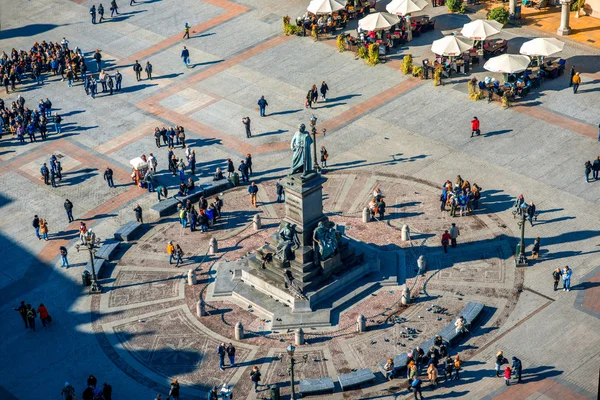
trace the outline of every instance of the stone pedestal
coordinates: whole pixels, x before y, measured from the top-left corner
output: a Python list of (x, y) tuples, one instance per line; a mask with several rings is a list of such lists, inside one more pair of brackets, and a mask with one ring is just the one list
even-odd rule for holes
[(293, 226), (295, 223), (299, 236), (301, 245), (306, 246), (312, 246), (313, 242), (312, 237), (312, 233), (318, 222), (325, 218), (323, 214), (322, 201), (322, 184), (326, 180), (316, 173), (311, 173), (306, 176), (299, 174), (292, 175), (283, 179), (281, 183), (286, 193), (284, 222), (290, 222)]
[(357, 317), (357, 332), (361, 333), (366, 332), (366, 318), (362, 314)]
[(408, 241), (410, 236), (410, 230), (408, 225), (404, 224), (401, 229), (401, 240), (404, 241)]
[(571, 33), (571, 29), (569, 25), (570, 8), (571, 0), (561, 0), (560, 5), (561, 3), (561, 24), (556, 33), (563, 36), (569, 35)]
[(253, 229), (256, 231), (260, 230), (262, 226), (261, 221), (261, 219), (259, 215), (255, 215), (253, 218)]
[(370, 210), (366, 207), (364, 207), (362, 213), (362, 222), (364, 223), (368, 223), (370, 219)]
[(213, 238), (210, 239), (209, 244), (209, 255), (213, 255), (217, 253), (218, 251), (218, 244), (217, 239), (213, 237)]
[(304, 345), (305, 341), (304, 336), (304, 332), (301, 327), (295, 330), (295, 345), (300, 346), (300, 345)]
[(236, 340), (240, 340), (244, 339), (244, 330), (243, 326), (241, 322), (238, 322), (237, 324), (236, 322), (234, 336)]
[(411, 298), (410, 292), (408, 288), (408, 287), (405, 286), (402, 293), (401, 302), (403, 305), (407, 305), (410, 304)]
[(189, 269), (191, 270), (188, 270), (187, 279), (188, 285), (190, 285), (191, 286), (196, 284), (196, 275), (194, 270), (193, 269)]
[(418, 257), (417, 264), (418, 268), (418, 272), (420, 275), (424, 274), (427, 270), (427, 263), (425, 258), (424, 255), (422, 255)]

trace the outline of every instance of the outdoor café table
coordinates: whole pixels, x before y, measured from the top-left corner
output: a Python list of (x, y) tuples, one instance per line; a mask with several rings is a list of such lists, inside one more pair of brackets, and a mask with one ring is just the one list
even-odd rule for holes
[(488, 42), (484, 43), (483, 49), (487, 52), (488, 52), (492, 53), (507, 46), (507, 41), (505, 40), (498, 40), (500, 41)]

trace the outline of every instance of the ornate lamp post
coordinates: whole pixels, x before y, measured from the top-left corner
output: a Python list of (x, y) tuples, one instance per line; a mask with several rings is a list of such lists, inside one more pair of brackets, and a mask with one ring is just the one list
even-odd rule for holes
[(90, 290), (91, 293), (99, 293), (103, 290), (101, 286), (98, 282), (94, 264), (94, 256), (101, 241), (100, 238), (97, 238), (94, 232), (90, 228), (83, 237), (85, 242), (83, 246), (81, 246), (78, 244), (75, 246), (78, 252), (80, 251), (81, 247), (85, 246), (85, 247), (89, 252), (92, 271), (92, 282)]
[(311, 126), (311, 131), (313, 138), (314, 163), (313, 168), (316, 172), (321, 172), (321, 170), (317, 157), (317, 151), (316, 136), (317, 132), (316, 125), (318, 119), (314, 114), (311, 118), (310, 122)]
[(294, 371), (295, 359), (293, 358), (295, 350), (295, 346), (294, 346), (290, 344), (286, 349), (287, 352), (290, 357), (289, 372), (290, 376), (291, 390), (291, 399), (294, 400), (295, 398), (294, 374)]
[(527, 266), (528, 262), (525, 253), (525, 246), (524, 242), (525, 228), (527, 217), (527, 206), (524, 202), (520, 208), (520, 213), (521, 219), (517, 223), (521, 231), (520, 243), (518, 246), (518, 251), (515, 256), (515, 260), (516, 266)]

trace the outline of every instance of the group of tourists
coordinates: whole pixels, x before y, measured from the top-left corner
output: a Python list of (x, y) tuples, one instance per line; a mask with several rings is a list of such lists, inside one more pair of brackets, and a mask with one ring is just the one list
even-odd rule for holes
[(38, 315), (43, 327), (46, 327), (48, 323), (52, 321), (52, 319), (43, 303), (41, 303), (37, 309), (33, 308), (31, 304), (25, 304), (25, 301), (21, 301), (21, 304), (16, 308), (13, 309), (18, 312), (23, 320), (25, 325), (25, 328), (30, 330), (35, 331), (35, 321)]
[[(112, 386), (105, 382), (102, 386), (98, 386), (97, 379), (94, 375), (90, 374), (87, 380), (86, 387), (82, 393), (81, 398), (83, 400), (112, 400)], [(66, 382), (61, 391), (61, 397), (65, 400), (76, 400), (77, 396), (76, 395), (75, 388), (68, 382)]]
[[(511, 382), (511, 378), (514, 376), (517, 380), (517, 383), (521, 383), (522, 367), (522, 363), (517, 357), (513, 356), (512, 359), (512, 366), (507, 365), (509, 362), (501, 349), (496, 355), (495, 360), (495, 367), (496, 377), (500, 377), (503, 376), (505, 380), (505, 385), (509, 386)], [(501, 367), (506, 364), (506, 368)]]
[(384, 200), (385, 197), (379, 187), (374, 189), (372, 194), (372, 198), (369, 202), (368, 206), (370, 218), (371, 221), (376, 220), (380, 221), (384, 219), (386, 204)]
[(442, 192), (440, 196), (440, 207), (441, 211), (445, 211), (448, 206), (450, 210), (450, 216), (455, 217), (458, 210), (460, 216), (466, 216), (479, 208), (479, 203), (481, 196), (481, 188), (475, 182), (472, 186), (469, 181), (464, 179), (459, 175), (457, 175), (454, 185), (448, 179), (442, 186)]
[(177, 206), (177, 213), (180, 223), (183, 228), (188, 228), (189, 226), (191, 233), (195, 231), (197, 226), (199, 226), (201, 232), (207, 232), (209, 228), (214, 226), (222, 214), (223, 201), (217, 195), (209, 204), (208, 200), (203, 196), (201, 196), (198, 202), (198, 208), (188, 199), (183, 203), (180, 202)]
[(47, 163), (43, 163), (42, 167), (40, 169), (41, 178), (46, 185), (50, 185), (53, 187), (58, 187), (57, 182), (61, 182), (63, 177), (62, 172), (62, 166), (60, 161), (53, 153), (49, 160), (50, 168), (48, 168)]
[(11, 133), (12, 137), (18, 139), (20, 144), (26, 144), (25, 137), (27, 135), (30, 143), (37, 142), (36, 134), (39, 133), (42, 140), (46, 140), (48, 132), (48, 125), (52, 119), (54, 131), (58, 134), (62, 133), (62, 118), (56, 111), (53, 117), (51, 113), (52, 107), (52, 103), (48, 98), (40, 100), (37, 106), (32, 110), (25, 106), (26, 101), (22, 96), (18, 95), (16, 99), (9, 106), (0, 98), (0, 138), (5, 134)]
[[(593, 178), (595, 181), (599, 179), (600, 171), (600, 156), (598, 156), (593, 162), (589, 161), (589, 160), (585, 162), (585, 172), (586, 182), (590, 182), (590, 174), (592, 174)], [(600, 131), (600, 124), (599, 126), (599, 133)], [(600, 138), (600, 133), (599, 136)]]
[[(327, 84), (324, 80), (321, 84), (319, 90), (316, 85), (312, 85), (311, 89), (308, 91), (305, 102), (305, 108), (308, 108), (312, 109), (314, 104), (318, 103), (320, 97), (325, 102), (327, 99), (327, 92), (330, 90)], [(319, 92), (320, 94), (321, 96), (319, 96)]]

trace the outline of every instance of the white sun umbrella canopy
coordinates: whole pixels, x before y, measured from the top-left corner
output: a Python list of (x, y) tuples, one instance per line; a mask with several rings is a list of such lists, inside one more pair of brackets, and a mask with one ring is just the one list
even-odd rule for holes
[(493, 72), (504, 73), (511, 74), (521, 72), (527, 69), (531, 61), (529, 57), (524, 55), (504, 54), (499, 56), (491, 58), (485, 63), (483, 67), (487, 70)]
[(503, 25), (497, 21), (491, 20), (476, 20), (471, 22), (464, 25), (460, 33), (465, 37), (476, 40), (485, 40), (486, 38), (494, 35), (500, 33)]
[(369, 14), (369, 15), (359, 20), (358, 24), (363, 30), (370, 31), (376, 31), (383, 30), (387, 29), (396, 24), (400, 21), (399, 17), (391, 14), (378, 12), (378, 13)]
[(345, 8), (345, 1), (341, 0), (312, 0), (306, 9), (313, 14), (328, 14)]
[(540, 56), (542, 57), (551, 55), (560, 52), (564, 48), (564, 43), (554, 38), (537, 38), (526, 42), (521, 46), (520, 51), (521, 54), (529, 56)]
[(456, 35), (451, 35), (445, 37), (441, 39), (436, 40), (432, 43), (431, 50), (435, 54), (447, 56), (458, 56), (469, 50), (473, 47), (473, 41), (469, 39), (455, 36)]
[(427, 5), (426, 1), (422, 0), (393, 0), (386, 6), (386, 10), (390, 13), (404, 16), (413, 12), (422, 11)]

